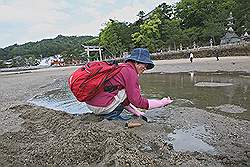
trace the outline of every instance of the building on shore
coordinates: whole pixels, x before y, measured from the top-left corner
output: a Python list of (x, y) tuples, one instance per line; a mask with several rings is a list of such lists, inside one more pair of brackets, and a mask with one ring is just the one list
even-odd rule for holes
[(228, 19), (227, 18), (228, 22), (227, 26), (228, 26), (226, 34), (222, 37), (220, 43), (221, 45), (230, 44), (239, 43), (241, 42), (241, 38), (236, 34), (232, 27), (234, 25), (233, 23), (233, 19), (232, 12), (230, 12), (230, 15)]

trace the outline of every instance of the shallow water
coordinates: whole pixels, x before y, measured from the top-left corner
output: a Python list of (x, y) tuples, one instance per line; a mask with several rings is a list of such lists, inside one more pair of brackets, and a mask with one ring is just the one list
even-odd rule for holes
[(194, 127), (190, 129), (186, 130), (182, 129), (177, 129), (173, 131), (174, 132), (168, 134), (165, 140), (166, 140), (166, 142), (172, 145), (174, 150), (184, 152), (188, 151), (195, 152), (193, 151), (201, 152), (205, 152), (211, 154), (216, 154), (217, 152), (214, 147), (206, 143), (200, 139), (202, 136), (206, 136), (209, 135), (205, 128), (201, 126), (197, 126), (199, 127)]
[[(161, 73), (148, 74), (142, 75), (140, 80), (142, 89), (145, 96), (152, 98), (152, 97), (159, 98), (169, 96), (175, 100), (171, 107), (186, 106), (200, 108), (210, 112), (215, 112), (215, 113), (224, 115), (229, 117), (233, 117), (239, 119), (250, 120), (250, 79), (249, 74), (238, 72), (191, 72), (189, 73), (175, 73), (171, 74)], [(200, 86), (194, 86), (198, 84)]]
[(57, 89), (49, 91), (44, 94), (40, 95), (38, 95), (27, 101), (36, 105), (41, 106), (52, 109), (62, 111), (73, 114), (78, 114), (87, 113), (91, 112), (87, 107), (85, 103), (78, 102), (70, 91), (65, 87), (65, 89)]
[[(218, 72), (209, 73), (205, 72), (192, 72), (188, 73), (173, 73), (169, 74), (165, 73), (143, 74), (140, 79), (143, 95), (150, 98), (160, 98), (168, 96), (174, 99), (174, 103), (169, 106), (169, 108), (184, 107), (194, 107), (203, 109), (210, 112), (213, 112), (235, 118), (240, 119), (250, 120), (250, 79), (249, 74), (242, 73)], [(78, 114), (90, 112), (84, 103), (81, 103), (76, 100), (65, 85), (64, 89), (51, 90), (41, 95), (37, 95), (28, 101), (37, 105), (74, 114)]]

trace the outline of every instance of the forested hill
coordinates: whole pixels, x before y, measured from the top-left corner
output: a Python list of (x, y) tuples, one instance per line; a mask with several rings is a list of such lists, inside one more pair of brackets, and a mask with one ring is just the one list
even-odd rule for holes
[(90, 36), (66, 36), (58, 35), (56, 38), (52, 39), (44, 39), (40, 41), (34, 42), (29, 42), (22, 45), (17, 45), (17, 44), (4, 48), (0, 48), (0, 60), (3, 60), (14, 59), (18, 57), (25, 58), (30, 58), (30, 57), (39, 59), (42, 57), (48, 57), (57, 54), (62, 54), (60, 53), (65, 52), (69, 51), (70, 52), (74, 50), (78, 50), (81, 48), (81, 44), (83, 44), (95, 38), (96, 37)]

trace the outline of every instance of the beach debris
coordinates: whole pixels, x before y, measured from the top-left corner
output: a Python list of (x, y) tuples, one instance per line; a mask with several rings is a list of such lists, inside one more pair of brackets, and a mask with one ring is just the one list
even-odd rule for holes
[(125, 127), (130, 128), (138, 127), (144, 124), (137, 122), (127, 122), (125, 125)]
[(142, 115), (141, 116), (140, 115), (141, 119), (147, 122), (148, 122), (148, 118), (146, 116)]

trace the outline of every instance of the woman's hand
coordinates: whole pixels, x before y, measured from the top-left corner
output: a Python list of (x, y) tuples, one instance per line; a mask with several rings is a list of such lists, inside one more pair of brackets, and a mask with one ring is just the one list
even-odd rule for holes
[(149, 109), (157, 108), (165, 106), (173, 102), (174, 101), (170, 99), (170, 97), (165, 98), (167, 97), (164, 98), (160, 100), (154, 99), (148, 99), (149, 107)]
[(172, 98), (168, 97), (166, 99), (166, 97), (162, 99), (161, 100), (161, 101), (163, 105), (164, 106), (165, 106), (173, 102), (174, 101), (170, 99)]
[(129, 105), (124, 107), (125, 109), (131, 113), (132, 113), (137, 116), (139, 117), (140, 116), (144, 114), (144, 112), (139, 111), (134, 105), (130, 104)]

